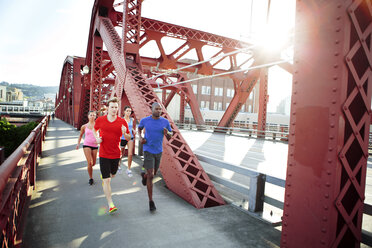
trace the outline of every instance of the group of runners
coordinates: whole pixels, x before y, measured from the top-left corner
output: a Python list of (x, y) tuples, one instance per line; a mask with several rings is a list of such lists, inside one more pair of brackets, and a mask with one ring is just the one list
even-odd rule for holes
[[(134, 128), (132, 115), (132, 109), (128, 106), (124, 106), (124, 118), (118, 117), (119, 107), (119, 102), (117, 98), (113, 98), (108, 101), (106, 109), (102, 110), (98, 119), (96, 111), (89, 111), (88, 116), (88, 123), (84, 124), (81, 128), (76, 149), (79, 149), (81, 141), (84, 135), (83, 149), (87, 162), (87, 167), (89, 178), (89, 185), (94, 185), (93, 172), (93, 167), (96, 163), (97, 154), (99, 149), (99, 160), (102, 183), (103, 190), (109, 207), (109, 213), (117, 212), (117, 208), (113, 202), (111, 195), (111, 179), (115, 176), (118, 171), (121, 172), (123, 165), (122, 157), (123, 159), (126, 146), (128, 149), (128, 156), (126, 173), (129, 178), (133, 176), (131, 169), (133, 156), (134, 138), (137, 133)], [(160, 116), (163, 111), (159, 103), (153, 103), (152, 108), (152, 115), (141, 119), (138, 126), (139, 141), (143, 145), (144, 157), (144, 162), (141, 170), (142, 184), (147, 187), (149, 202), (149, 211), (155, 211), (156, 207), (152, 197), (153, 187), (153, 179), (159, 169), (162, 152), (162, 144), (164, 136), (171, 137), (173, 134), (168, 120)]]

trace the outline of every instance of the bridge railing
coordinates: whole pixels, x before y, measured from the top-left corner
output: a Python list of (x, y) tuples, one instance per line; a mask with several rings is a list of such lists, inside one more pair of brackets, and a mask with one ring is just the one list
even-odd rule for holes
[[(285, 182), (283, 179), (271, 176), (237, 165), (231, 164), (202, 155), (196, 154), (198, 160), (220, 168), (232, 171), (235, 173), (249, 177), (250, 181), (249, 185), (238, 183), (211, 173), (207, 173), (211, 180), (235, 191), (247, 196), (248, 200), (248, 211), (252, 213), (262, 212), (264, 204), (265, 203), (281, 210), (282, 211), (284, 206), (284, 202), (273, 198), (265, 194), (265, 184), (268, 183), (282, 188), (284, 196)], [(372, 233), (362, 229), (362, 243), (372, 247)], [(372, 216), (372, 205), (364, 204), (364, 214)], [(281, 225), (281, 221), (276, 223), (272, 223), (274, 226)]]
[[(286, 180), (271, 176), (237, 165), (231, 164), (202, 155), (196, 154), (198, 160), (220, 168), (232, 171), (235, 173), (249, 177), (250, 181), (249, 185), (241, 184), (207, 172), (207, 173), (211, 180), (235, 191), (247, 196), (248, 200), (248, 211), (252, 213), (262, 212), (264, 203), (272, 206), (282, 211), (284, 206), (284, 202), (273, 198), (265, 194), (265, 184), (268, 183), (283, 188), (284, 193), (285, 181)], [(260, 131), (253, 129), (238, 128), (232, 127), (234, 128), (224, 128), (225, 133), (245, 136), (249, 134), (248, 136), (254, 136), (260, 138)], [(183, 129), (210, 131), (220, 129), (220, 127), (207, 125), (185, 124), (177, 123), (178, 126)], [(288, 132), (265, 131), (265, 136), (266, 138), (271, 136), (274, 139), (279, 138), (284, 141), (288, 141)], [(372, 247), (372, 233), (366, 230), (362, 230), (362, 243)], [(372, 216), (372, 205), (364, 204), (364, 214), (367, 215)], [(370, 132), (369, 138), (369, 147), (372, 148), (372, 132)], [(281, 221), (277, 223), (271, 223), (274, 225), (281, 225)]]
[(250, 137), (257, 138), (271, 138), (274, 140), (288, 141), (288, 128), (284, 126), (268, 126), (265, 131), (261, 131), (254, 128), (231, 127), (221, 127), (210, 125), (184, 124), (186, 123), (175, 123), (180, 129), (199, 130), (207, 130), (219, 132), (228, 134), (233, 135), (237, 135)]
[(30, 134), (23, 142), (0, 166), (0, 228), (1, 232), (0, 241), (3, 247), (14, 247), (21, 246), (22, 235), (24, 224), (26, 211), (31, 197), (30, 193), (31, 185), (35, 190), (36, 169), (38, 158), (42, 150), (42, 144), (45, 139), (46, 132), (49, 120), (49, 116), (45, 116), (36, 128), (32, 130)]

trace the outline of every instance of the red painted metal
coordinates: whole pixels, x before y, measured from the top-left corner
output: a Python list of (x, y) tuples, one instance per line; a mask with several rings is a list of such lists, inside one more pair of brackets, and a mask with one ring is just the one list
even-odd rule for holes
[[(260, 68), (255, 70), (249, 71), (247, 77), (243, 80), (236, 78), (233, 79), (235, 91), (235, 94), (224, 114), (218, 124), (219, 127), (231, 127), (234, 120), (245, 103), (257, 82), (259, 78), (260, 72)], [(223, 132), (225, 131), (222, 129), (215, 130), (219, 132)]]
[(291, 112), (288, 162), (281, 247), (360, 247), (362, 218), (367, 166), (371, 97), (371, 76), (372, 57), (371, 52), (372, 10), (369, 1), (316, 1), (310, 3), (298, 0), (296, 8), (296, 28), (295, 47), (293, 89)]
[[(129, 9), (136, 9), (136, 14), (140, 9), (141, 1), (127, 1), (124, 5), (124, 17), (131, 22), (123, 31), (123, 37), (127, 37), (128, 44), (122, 45), (118, 35), (110, 19), (98, 15), (94, 22), (96, 27), (106, 46), (117, 75), (113, 95), (121, 98), (124, 91), (137, 119), (140, 119), (151, 114), (151, 106), (153, 102), (161, 102), (146, 79), (141, 67), (138, 63), (140, 59), (137, 47), (139, 48), (136, 32), (139, 32), (140, 15), (129, 16), (133, 13), (127, 13)], [(177, 194), (197, 208), (209, 207), (224, 204), (223, 200), (202, 168), (196, 157), (192, 152), (190, 148), (182, 137), (178, 129), (164, 109), (163, 110), (163, 117), (167, 118), (170, 122), (175, 134), (172, 138), (164, 141), (164, 150), (161, 165), (162, 174), (169, 189)], [(124, 46), (123, 53), (118, 49)]]
[[(170, 121), (174, 134), (173, 138), (165, 139), (163, 147), (163, 153), (161, 165), (161, 171), (168, 188), (177, 194), (197, 208), (210, 207), (223, 204), (223, 199), (221, 198), (190, 148), (182, 137), (177, 127), (163, 108), (163, 112), (162, 116)], [(154, 102), (160, 102), (150, 85), (146, 83), (146, 79), (142, 73), (135, 67), (128, 67), (131, 77), (128, 77), (124, 87), (129, 100), (137, 118), (142, 118), (151, 114), (151, 104)]]
[(80, 106), (83, 106), (80, 101), (80, 97), (82, 89), (82, 76), (80, 72), (81, 68), (84, 64), (85, 59), (80, 57), (74, 57), (68, 56), (65, 60), (63, 67), (60, 84), (58, 95), (56, 98), (56, 107), (55, 112), (57, 117), (62, 120), (78, 128)]
[(73, 58), (69, 56), (68, 56), (64, 62), (62, 71), (59, 91), (57, 99), (58, 104), (59, 104), (56, 108), (56, 116), (61, 119), (68, 123), (72, 124), (73, 115), (72, 106), (72, 85), (73, 63)]
[(258, 125), (257, 129), (258, 133), (257, 137), (264, 138), (265, 136), (266, 122), (267, 112), (268, 92), (268, 70), (269, 69), (265, 68), (261, 70), (260, 80), (259, 91), (259, 102), (258, 121)]
[[(173, 98), (175, 96), (176, 92), (177, 91), (173, 90), (169, 93), (168, 97), (167, 97), (163, 100), (163, 104), (166, 109)], [(163, 93), (166, 93), (167, 90), (163, 90)]]
[(28, 194), (33, 189), (35, 189), (35, 184), (37, 160), (42, 151), (42, 142), (45, 138), (46, 131), (48, 123), (48, 117), (44, 117), (40, 123), (14, 152), (4, 161), (0, 167), (0, 226), (1, 234), (0, 239), (1, 247), (18, 247), (22, 246), (22, 241), (23, 229), (26, 217), (25, 214), (27, 211), (30, 198)]
[(180, 95), (180, 108), (179, 121), (180, 123), (184, 123), (185, 117), (185, 106), (186, 98), (185, 93), (181, 92)]
[(81, 95), (83, 83), (83, 77), (81, 73), (82, 68), (85, 64), (85, 58), (78, 57), (74, 57), (73, 60), (73, 75), (72, 94), (73, 92), (72, 99), (72, 107), (73, 105), (72, 113), (73, 119), (71, 124), (76, 128), (81, 128), (78, 126), (79, 120), (79, 110), (82, 103), (81, 102)]
[[(180, 110), (180, 120), (184, 120), (184, 115), (185, 103), (188, 103), (190, 107), (194, 120), (197, 125), (206, 125), (203, 118), (199, 107), (198, 102), (191, 86), (190, 83), (180, 84), (188, 78), (186, 76), (183, 72), (178, 74), (170, 74), (169, 77), (164, 75), (160, 78), (163, 80), (163, 84), (159, 85), (161, 87), (165, 87), (163, 88), (172, 90), (168, 97), (164, 103), (165, 108), (166, 108), (176, 93), (180, 94), (181, 99), (181, 103)], [(157, 87), (157, 83), (150, 81), (151, 87)], [(170, 78), (175, 78), (178, 80), (174, 81)]]
[(93, 37), (92, 53), (91, 72), (90, 95), (90, 107), (89, 105), (90, 110), (94, 110), (96, 111), (100, 110), (101, 106), (101, 100), (102, 78), (102, 71), (103, 49), (103, 43), (102, 38), (95, 34)]

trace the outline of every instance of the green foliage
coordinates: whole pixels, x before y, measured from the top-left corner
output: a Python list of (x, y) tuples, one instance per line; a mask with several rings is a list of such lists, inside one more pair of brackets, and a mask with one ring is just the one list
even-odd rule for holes
[(30, 133), (38, 124), (37, 122), (29, 122), (28, 124), (24, 125), (18, 127), (14, 125), (9, 123), (5, 118), (1, 118), (3, 119), (0, 119), (0, 145), (1, 147), (5, 147), (5, 158), (6, 158), (14, 152), (19, 146), (28, 136)]

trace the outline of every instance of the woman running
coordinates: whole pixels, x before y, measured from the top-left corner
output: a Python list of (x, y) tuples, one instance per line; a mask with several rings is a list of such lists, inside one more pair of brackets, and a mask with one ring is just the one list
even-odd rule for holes
[[(132, 110), (130, 107), (131, 106), (125, 106), (124, 109), (124, 118), (126, 121), (128, 125), (131, 136), (131, 140), (129, 141), (125, 140), (124, 135), (122, 136), (120, 146), (121, 144), (121, 155), (122, 159), (124, 156), (125, 148), (127, 145), (128, 149), (128, 167), (126, 171), (128, 177), (132, 177), (132, 173), (131, 168), (133, 154), (134, 138), (135, 134), (136, 136), (136, 132), (134, 128), (133, 130), (133, 118), (130, 117)], [(119, 166), (119, 171), (120, 173), (121, 169)]]
[(93, 167), (96, 163), (97, 154), (98, 150), (98, 146), (96, 142), (96, 140), (93, 134), (93, 130), (95, 123), (96, 116), (96, 112), (94, 111), (90, 111), (89, 110), (88, 115), (89, 122), (85, 124), (81, 127), (80, 134), (76, 148), (78, 151), (80, 143), (83, 136), (85, 134), (83, 146), (84, 153), (88, 164), (87, 171), (88, 169), (89, 179), (89, 185), (92, 185), (94, 183), (93, 176)]

